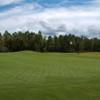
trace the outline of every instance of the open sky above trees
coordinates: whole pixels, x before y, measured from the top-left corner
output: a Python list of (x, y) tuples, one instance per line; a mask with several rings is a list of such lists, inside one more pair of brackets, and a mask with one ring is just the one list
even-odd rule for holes
[(77, 35), (82, 35), (90, 37), (100, 37), (100, 0), (0, 0), (0, 31), (3, 32), (6, 30), (11, 31), (9, 32), (22, 31), (27, 31), (27, 30), (36, 32), (40, 30), (45, 34), (48, 35), (53, 35), (66, 34), (71, 33)]

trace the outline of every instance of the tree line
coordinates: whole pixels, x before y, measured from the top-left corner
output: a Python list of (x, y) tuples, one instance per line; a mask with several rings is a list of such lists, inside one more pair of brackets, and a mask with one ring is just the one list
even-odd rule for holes
[(90, 39), (84, 36), (76, 36), (71, 34), (67, 35), (51, 36), (46, 37), (42, 35), (42, 33), (40, 30), (38, 33), (26, 31), (27, 32), (16, 32), (12, 33), (12, 34), (7, 31), (5, 31), (4, 34), (0, 33), (0, 52), (13, 52), (26, 50), (30, 50), (40, 52), (96, 52), (100, 51), (100, 39), (96, 38), (94, 38)]

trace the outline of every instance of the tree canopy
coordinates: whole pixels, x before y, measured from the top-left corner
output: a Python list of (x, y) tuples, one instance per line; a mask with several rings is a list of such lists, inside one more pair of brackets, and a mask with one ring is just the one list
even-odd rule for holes
[(96, 38), (89, 39), (89, 38), (82, 36), (76, 36), (71, 34), (67, 35), (51, 36), (46, 37), (42, 35), (42, 33), (40, 30), (38, 33), (32, 32), (26, 31), (28, 32), (16, 32), (12, 33), (12, 34), (7, 31), (6, 30), (4, 34), (0, 33), (0, 52), (12, 52), (26, 50), (31, 50), (41, 52), (96, 52), (100, 51), (100, 39)]

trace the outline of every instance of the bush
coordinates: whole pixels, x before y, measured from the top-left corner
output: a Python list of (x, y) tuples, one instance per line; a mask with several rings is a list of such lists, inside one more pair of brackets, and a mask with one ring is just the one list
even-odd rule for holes
[(0, 50), (2, 52), (8, 52), (9, 51), (7, 47), (2, 47)]

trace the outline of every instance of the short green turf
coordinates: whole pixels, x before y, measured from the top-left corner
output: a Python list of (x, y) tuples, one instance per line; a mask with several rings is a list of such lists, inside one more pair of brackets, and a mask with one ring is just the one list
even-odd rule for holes
[(0, 56), (0, 100), (100, 100), (100, 53), (84, 53), (80, 54), (58, 53), (38, 53), (27, 51), (23, 51), (25, 52), (7, 53), (1, 53)]

